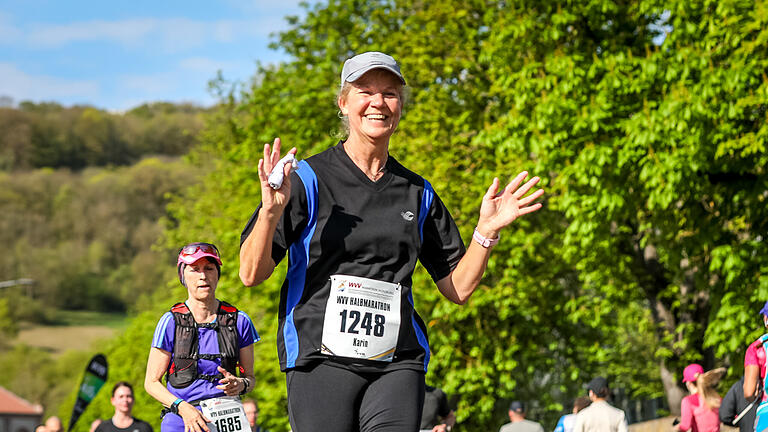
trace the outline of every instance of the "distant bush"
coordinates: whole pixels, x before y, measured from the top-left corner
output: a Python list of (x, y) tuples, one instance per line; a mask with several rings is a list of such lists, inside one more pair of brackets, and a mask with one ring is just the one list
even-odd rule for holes
[(43, 103), (21, 102), (17, 108), (0, 108), (0, 170), (21, 170), (46, 167), (79, 170), (89, 166), (122, 165), (131, 164), (148, 155), (183, 155), (198, 142), (198, 135), (204, 124), (203, 117), (208, 109), (188, 104), (178, 105), (167, 103), (144, 104), (124, 113), (114, 113), (87, 106), (64, 107), (55, 103)]
[(16, 323), (11, 317), (7, 299), (0, 298), (0, 337), (0, 349), (2, 349), (8, 340), (9, 340), (18, 333), (18, 327)]

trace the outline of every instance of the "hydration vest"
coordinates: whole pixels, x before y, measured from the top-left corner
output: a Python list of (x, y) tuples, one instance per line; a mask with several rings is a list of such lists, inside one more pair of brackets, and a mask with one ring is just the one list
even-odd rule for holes
[[(209, 323), (197, 323), (185, 303), (177, 303), (171, 309), (175, 322), (175, 336), (172, 362), (166, 376), (167, 382), (175, 388), (185, 388), (198, 379), (216, 382), (224, 377), (220, 372), (214, 375), (199, 374), (197, 360), (201, 359), (210, 360), (221, 359), (221, 366), (230, 373), (236, 374), (239, 356), (237, 332), (236, 327), (238, 312), (237, 308), (220, 300), (216, 321)], [(199, 354), (199, 335), (198, 328), (216, 329), (219, 348), (219, 354)]]

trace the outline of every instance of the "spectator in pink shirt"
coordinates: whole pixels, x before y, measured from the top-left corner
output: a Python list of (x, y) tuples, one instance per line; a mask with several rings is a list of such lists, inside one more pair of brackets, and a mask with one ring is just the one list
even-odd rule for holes
[(683, 371), (683, 381), (691, 394), (683, 398), (681, 406), (681, 421), (675, 427), (678, 431), (707, 432), (718, 432), (720, 429), (719, 410), (721, 399), (715, 389), (716, 385), (725, 372), (725, 368), (718, 368), (704, 373), (702, 365), (697, 364), (690, 364)]

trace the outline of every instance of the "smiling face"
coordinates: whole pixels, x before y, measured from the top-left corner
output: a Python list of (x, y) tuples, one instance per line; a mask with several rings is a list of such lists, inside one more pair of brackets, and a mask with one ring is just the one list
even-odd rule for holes
[(120, 412), (125, 414), (130, 415), (132, 408), (134, 404), (134, 398), (132, 390), (128, 387), (124, 386), (120, 386), (115, 390), (113, 395), (111, 399), (111, 402), (117, 412)]
[(213, 298), (218, 281), (218, 271), (216, 265), (206, 258), (201, 258), (191, 264), (184, 266), (184, 278), (190, 299), (194, 299), (204, 301)]
[(373, 69), (354, 82), (346, 83), (349, 87), (348, 91), (342, 91), (338, 104), (342, 114), (348, 117), (350, 132), (350, 139), (370, 141), (387, 141), (394, 132), (399, 122), (402, 109), (402, 85), (399, 79), (392, 73), (382, 69)]

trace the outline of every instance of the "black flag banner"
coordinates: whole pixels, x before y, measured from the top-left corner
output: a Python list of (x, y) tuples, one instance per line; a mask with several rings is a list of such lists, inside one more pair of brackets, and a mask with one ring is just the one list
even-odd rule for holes
[(68, 431), (71, 431), (73, 426), (104, 384), (107, 378), (107, 362), (105, 356), (101, 354), (96, 354), (90, 361), (87, 367), (79, 389), (78, 396), (73, 409), (68, 428)]

